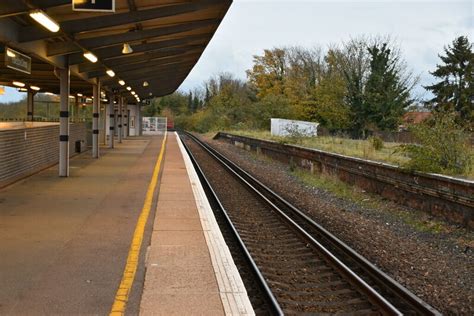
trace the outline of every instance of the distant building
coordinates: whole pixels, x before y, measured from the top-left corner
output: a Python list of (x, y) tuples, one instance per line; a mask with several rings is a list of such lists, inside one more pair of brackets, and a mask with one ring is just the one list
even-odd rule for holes
[(432, 116), (432, 113), (427, 111), (415, 111), (411, 112), (408, 112), (404, 114), (402, 121), (403, 121), (402, 125), (400, 125), (399, 129), (401, 130), (405, 130), (411, 125), (418, 124), (422, 122)]
[(291, 120), (276, 118), (271, 118), (271, 135), (276, 136), (288, 136), (294, 134), (298, 134), (302, 136), (306, 136), (309, 137), (313, 136), (317, 136), (317, 130), (319, 123), (310, 122), (304, 121)]

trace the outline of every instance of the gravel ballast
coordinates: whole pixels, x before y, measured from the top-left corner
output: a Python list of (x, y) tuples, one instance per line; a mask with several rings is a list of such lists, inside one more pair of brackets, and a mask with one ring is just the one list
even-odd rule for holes
[[(470, 315), (474, 314), (473, 300), (474, 296), (473, 275), (474, 269), (473, 234), (460, 227), (436, 222), (428, 215), (416, 210), (409, 209), (375, 196), (364, 193), (358, 193), (365, 197), (362, 201), (341, 197), (324, 189), (309, 185), (298, 176), (293, 173), (288, 166), (225, 143), (201, 136), (201, 138), (256, 177), (265, 184), (305, 212), (330, 231), (418, 296), (445, 314), (461, 314)], [(430, 228), (433, 222), (438, 223), (435, 230)], [(406, 220), (414, 217), (418, 219), (415, 223)]]

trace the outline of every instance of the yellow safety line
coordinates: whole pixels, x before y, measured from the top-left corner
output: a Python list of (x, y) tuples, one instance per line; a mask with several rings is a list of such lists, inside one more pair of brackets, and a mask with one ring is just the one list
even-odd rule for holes
[(153, 196), (158, 181), (158, 177), (165, 149), (167, 135), (167, 131), (165, 133), (159, 156), (155, 165), (152, 177), (148, 187), (143, 207), (136, 226), (127, 259), (127, 261), (120, 285), (119, 285), (111, 311), (109, 315), (124, 315), (129, 296), (132, 286), (137, 268), (139, 259), (140, 250), (143, 238), (146, 223), (152, 206)]

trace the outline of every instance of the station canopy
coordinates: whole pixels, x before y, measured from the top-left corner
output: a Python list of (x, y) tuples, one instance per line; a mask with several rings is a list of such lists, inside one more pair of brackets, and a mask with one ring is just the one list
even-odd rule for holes
[[(12, 86), (13, 81), (19, 81), (27, 85), (39, 87), (41, 92), (59, 93), (59, 80), (55, 68), (64, 68), (69, 64), (71, 73), (70, 86), (71, 94), (91, 95), (93, 85), (99, 77), (103, 89), (110, 92), (124, 93), (126, 97), (128, 86), (142, 99), (170, 94), (179, 87), (199, 59), (231, 4), (232, 0), (204, 0), (200, 1), (166, 0), (115, 0), (115, 12), (92, 12), (72, 11), (72, 0), (0, 0), (0, 85)], [(31, 74), (24, 73), (5, 67), (6, 46), (31, 58)], [(39, 9), (59, 25), (59, 31), (55, 32), (50, 31), (34, 20), (30, 14)], [(85, 52), (90, 52), (97, 57), (97, 62), (93, 63), (84, 56)], [(126, 82), (122, 86), (119, 81)], [(130, 94), (130, 100), (135, 100)]]

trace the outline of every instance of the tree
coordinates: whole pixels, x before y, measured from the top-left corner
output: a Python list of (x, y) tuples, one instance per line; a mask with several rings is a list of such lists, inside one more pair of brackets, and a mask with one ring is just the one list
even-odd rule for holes
[(346, 82), (347, 91), (346, 92), (345, 101), (349, 108), (351, 113), (351, 128), (358, 137), (360, 135), (365, 136), (365, 131), (369, 125), (369, 121), (366, 116), (365, 103), (365, 87), (370, 67), (370, 62), (367, 53), (367, 41), (364, 37), (357, 39), (353, 39), (344, 44), (343, 48), (338, 50), (334, 49), (334, 53), (337, 59), (338, 66)]
[(332, 131), (349, 129), (351, 121), (350, 110), (348, 106), (345, 102), (345, 98), (347, 91), (347, 87), (343, 75), (337, 67), (337, 62), (334, 50), (330, 49), (324, 59), (324, 68), (321, 72), (318, 84), (313, 90), (313, 100), (306, 102), (304, 109), (307, 119), (318, 122), (323, 126)]
[(278, 95), (284, 94), (285, 84), (285, 78), (287, 71), (287, 53), (285, 49), (277, 48), (270, 50), (264, 50), (264, 56), (253, 56), (254, 64), (251, 70), (246, 71), (251, 86), (255, 89), (259, 98), (262, 98), (269, 94)]
[(439, 57), (443, 63), (442, 65), (437, 65), (437, 69), (430, 73), (440, 81), (425, 88), (433, 93), (435, 96), (430, 102), (434, 104), (435, 111), (457, 112), (461, 121), (472, 126), (474, 122), (474, 54), (472, 50), (472, 45), (466, 36), (460, 36), (453, 41), (452, 46), (444, 47), (445, 56), (439, 55)]
[(378, 44), (378, 42), (367, 49), (370, 56), (370, 73), (368, 77), (365, 89), (365, 104), (363, 109), (368, 120), (374, 126), (381, 130), (396, 130), (398, 127), (405, 108), (411, 104), (410, 91), (413, 86), (410, 82), (410, 78), (403, 78), (403, 70), (397, 53), (390, 49), (388, 42)]
[(468, 173), (472, 167), (473, 158), (471, 154), (470, 137), (463, 127), (456, 123), (454, 113), (441, 112), (437, 112), (433, 117), (419, 124), (411, 126), (411, 129), (418, 142), (417, 144), (406, 144), (401, 147), (404, 152), (411, 158), (405, 165), (407, 168), (424, 172), (434, 172), (458, 175)]

